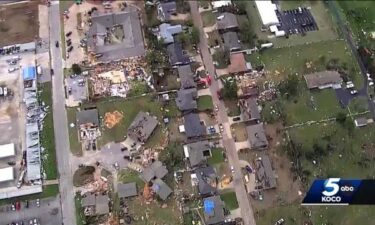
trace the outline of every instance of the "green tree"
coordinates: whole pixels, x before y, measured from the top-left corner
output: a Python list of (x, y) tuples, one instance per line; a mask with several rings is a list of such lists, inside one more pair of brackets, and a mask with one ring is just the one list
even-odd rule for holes
[(194, 26), (194, 28), (193, 26), (190, 34), (191, 42), (191, 43), (197, 45), (200, 41), (200, 33), (198, 28)]
[(250, 46), (254, 46), (256, 42), (257, 37), (255, 33), (254, 33), (250, 22), (248, 21), (245, 22), (240, 24), (239, 29), (239, 37), (242, 42), (249, 45)]
[(217, 50), (213, 55), (213, 57), (214, 61), (218, 62), (220, 65), (221, 66), (225, 67), (229, 65), (230, 61), (230, 54), (228, 49), (220, 48), (222, 49)]
[(225, 99), (236, 99), (237, 97), (237, 86), (236, 82), (228, 82), (228, 81), (224, 83), (224, 87), (220, 90), (221, 94), (221, 96)]
[(299, 77), (298, 79), (297, 75), (288, 75), (288, 77), (283, 81), (279, 84), (279, 90), (281, 94), (286, 96), (288, 98), (294, 96), (296, 96), (298, 93)]
[(74, 74), (81, 74), (82, 70), (80, 66), (77, 64), (72, 64), (72, 67), (71, 68)]
[(347, 115), (345, 113), (341, 112), (337, 113), (336, 117), (336, 121), (342, 125), (344, 124), (347, 118)]

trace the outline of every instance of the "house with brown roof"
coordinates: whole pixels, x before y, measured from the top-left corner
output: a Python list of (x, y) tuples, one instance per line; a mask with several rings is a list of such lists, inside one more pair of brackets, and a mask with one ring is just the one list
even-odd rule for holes
[(341, 88), (341, 84), (343, 81), (340, 74), (336, 71), (320, 71), (322, 72), (317, 72), (305, 75), (304, 76), (307, 86), (310, 89), (314, 89), (318, 88), (319, 89), (331, 88), (338, 89), (336, 88)]
[(230, 74), (234, 74), (245, 73), (252, 70), (251, 64), (245, 60), (245, 57), (243, 53), (242, 52), (238, 52), (236, 53), (232, 53), (230, 56), (230, 64), (228, 67), (228, 71)]

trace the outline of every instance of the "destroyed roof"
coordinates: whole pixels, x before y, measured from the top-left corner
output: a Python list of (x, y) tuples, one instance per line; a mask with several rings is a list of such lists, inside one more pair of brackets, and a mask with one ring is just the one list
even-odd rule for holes
[(160, 179), (164, 177), (168, 174), (168, 171), (166, 167), (159, 161), (154, 161), (151, 165), (145, 168), (141, 174), (141, 178), (145, 181), (148, 182), (156, 178), (160, 178)]
[(158, 16), (158, 17), (161, 21), (165, 21), (170, 20), (171, 16), (172, 15), (176, 13), (177, 7), (175, 0), (170, 2), (165, 2), (159, 3), (157, 10)]
[(142, 142), (140, 143), (145, 143), (151, 135), (157, 126), (158, 124), (158, 120), (154, 117), (142, 111), (140, 111), (129, 127), (128, 130), (128, 136), (135, 141)]
[(153, 182), (152, 189), (162, 200), (166, 200), (171, 193), (172, 193), (172, 189), (164, 182), (160, 179), (155, 179)]
[(117, 188), (118, 192), (118, 196), (121, 198), (123, 198), (135, 196), (137, 195), (137, 190), (136, 183), (134, 182), (130, 183), (124, 183), (126, 184), (119, 183)]
[(76, 116), (77, 124), (78, 126), (85, 125), (89, 124), (93, 126), (99, 126), (98, 110), (96, 109), (89, 109), (87, 110), (77, 111)]
[(225, 32), (223, 35), (224, 43), (225, 47), (231, 51), (236, 50), (237, 50), (241, 49), (241, 45), (239, 41), (238, 34), (235, 32)]
[(265, 155), (261, 157), (261, 160), (257, 160), (256, 163), (256, 167), (255, 172), (256, 170), (256, 176), (258, 180), (262, 183), (264, 187), (262, 188), (268, 189), (275, 188), (277, 184), (276, 183), (276, 179), (274, 174), (269, 156)]
[(217, 26), (219, 30), (222, 30), (236, 28), (238, 27), (238, 23), (236, 15), (233, 15), (235, 14), (224, 12), (226, 13), (223, 13), (217, 17), (222, 19), (217, 19)]
[[(143, 56), (145, 53), (141, 24), (137, 9), (132, 6), (128, 6), (125, 11), (113, 13), (107, 13), (101, 14), (98, 12), (93, 13), (91, 17), (92, 25), (89, 29), (88, 34), (88, 39), (87, 44), (89, 51), (93, 51), (97, 54), (104, 54), (100, 57), (100, 61), (107, 62), (126, 58)], [(122, 25), (123, 36), (123, 40), (117, 41), (117, 43), (111, 43), (107, 44), (108, 34), (113, 28)]]
[(189, 65), (185, 65), (177, 67), (180, 80), (181, 85), (181, 89), (184, 89), (196, 87), (196, 83), (194, 81), (194, 75), (191, 69), (191, 66)]
[(99, 215), (108, 214), (109, 212), (109, 199), (108, 195), (99, 195), (97, 196), (96, 197), (95, 211), (98, 216)]
[(159, 38), (161, 38), (165, 44), (169, 44), (174, 42), (174, 35), (175, 35), (182, 32), (182, 27), (180, 24), (176, 25), (171, 25), (167, 23), (164, 23), (159, 26)]
[(203, 199), (204, 209), (204, 218), (207, 225), (213, 225), (220, 224), (225, 221), (224, 220), (224, 204), (219, 195), (210, 197)]
[(201, 136), (206, 135), (206, 128), (201, 122), (198, 114), (196, 113), (191, 113), (184, 115), (184, 126), (186, 135), (188, 138), (197, 137)]
[(179, 110), (184, 111), (197, 109), (197, 100), (196, 102), (197, 96), (197, 90), (196, 88), (192, 88), (190, 89), (182, 89), (178, 91), (177, 92), (176, 104)]
[(172, 66), (178, 65), (182, 65), (189, 64), (190, 62), (189, 56), (183, 53), (182, 44), (178, 42), (174, 42), (174, 43), (168, 45), (167, 48), (167, 52), (169, 57), (169, 61)]
[(354, 122), (357, 128), (358, 127), (366, 126), (368, 122), (367, 118), (363, 117), (362, 117), (355, 119)]
[(342, 79), (340, 74), (336, 71), (321, 71), (323, 72), (318, 72), (305, 75), (304, 76), (308, 88), (310, 89), (314, 88), (329, 87), (333, 85), (341, 84), (343, 80)]
[(263, 123), (258, 123), (260, 124), (250, 125), (246, 127), (246, 128), (248, 136), (248, 139), (250, 143), (250, 148), (253, 149), (260, 149), (267, 148), (268, 146), (268, 142), (264, 128)]
[(206, 166), (208, 167), (199, 168), (194, 171), (197, 177), (198, 181), (198, 186), (199, 192), (201, 196), (210, 196), (216, 194), (218, 178), (214, 169), (212, 166)]
[(94, 194), (88, 193), (87, 193), (85, 197), (82, 198), (81, 203), (82, 207), (94, 206), (95, 204), (95, 200), (96, 196)]
[(208, 150), (209, 151), (210, 150), (210, 146), (208, 141), (200, 141), (192, 143), (191, 143), (184, 145), (184, 151), (185, 155), (189, 160), (191, 168), (199, 165), (206, 161), (206, 156), (204, 156), (204, 152)]
[(254, 98), (250, 98), (246, 99), (242, 99), (239, 101), (242, 114), (243, 118), (245, 121), (254, 119), (258, 120), (262, 118), (261, 117), (259, 109), (257, 104), (257, 100)]
[(230, 64), (228, 67), (229, 74), (230, 73), (238, 73), (245, 72), (249, 70), (251, 70), (251, 65), (245, 59), (245, 57), (243, 53), (241, 52), (237, 52), (239, 53), (234, 53), (230, 54)]

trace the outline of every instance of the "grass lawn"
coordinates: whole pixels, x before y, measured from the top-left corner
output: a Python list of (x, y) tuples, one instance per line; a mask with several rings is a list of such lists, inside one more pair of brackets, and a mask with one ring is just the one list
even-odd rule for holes
[(207, 161), (209, 165), (213, 165), (221, 163), (225, 161), (223, 154), (223, 149), (221, 148), (214, 148), (212, 149), (211, 150), (211, 156)]
[(357, 113), (364, 112), (368, 110), (368, 102), (366, 97), (357, 97), (353, 99), (352, 99), (349, 104), (349, 108), (351, 113)]
[(71, 122), (72, 123), (75, 124), (76, 122), (76, 115), (77, 109), (75, 108), (67, 108), (68, 126), (69, 137), (70, 145), (70, 149), (73, 154), (77, 156), (82, 156), (83, 152), (82, 151), (82, 147), (80, 141), (79, 143), (78, 134), (78, 127), (74, 126), (75, 127), (70, 127)]
[(217, 30), (215, 30), (209, 33), (208, 34), (208, 43), (209, 47), (213, 47), (218, 45), (222, 46), (223, 45), (223, 41), (221, 36)]
[(224, 99), (224, 103), (227, 109), (227, 112), (228, 116), (232, 117), (237, 116), (239, 116), (241, 112), (240, 113), (240, 109), (237, 103), (238, 103), (236, 99), (234, 100), (230, 100), (226, 99), (225, 101)]
[(133, 171), (125, 169), (122, 169), (118, 174), (118, 181), (122, 183), (124, 183), (135, 182), (137, 186), (138, 190), (139, 190), (143, 189), (144, 183), (144, 182), (139, 176), (139, 174)]
[[(317, 42), (325, 40), (333, 40), (338, 37), (332, 17), (328, 10), (322, 1), (304, 1), (302, 6), (311, 7), (311, 12), (318, 26), (319, 30), (312, 32), (307, 32), (306, 36), (296, 35), (291, 35), (288, 39), (284, 38), (268, 38), (268, 36), (272, 34), (269, 32), (261, 32), (262, 25), (259, 14), (255, 5), (255, 2), (251, 1), (247, 1), (247, 6), (246, 10), (253, 30), (257, 35), (259, 39), (263, 40), (267, 40), (273, 43), (275, 47), (286, 47), (296, 45), (303, 45), (306, 43)], [(296, 1), (281, 1), (281, 6), (287, 9), (292, 7), (292, 8), (300, 6), (302, 5)]]
[(239, 207), (238, 204), (236, 197), (235, 192), (230, 192), (226, 193), (220, 195), (221, 198), (224, 202), (227, 209), (232, 210), (237, 209)]
[(56, 184), (52, 184), (54, 185), (49, 185), (43, 186), (43, 192), (41, 193), (29, 195), (18, 197), (8, 199), (4, 199), (0, 200), (0, 205), (9, 204), (16, 201), (21, 201), (30, 200), (41, 199), (45, 198), (54, 197), (58, 195), (59, 193), (59, 186)]
[(213, 108), (213, 104), (212, 97), (209, 95), (204, 95), (206, 96), (201, 96), (199, 97), (197, 103), (199, 112), (200, 111), (212, 110)]
[(75, 197), (75, 203), (76, 217), (77, 225), (82, 225), (86, 224), (85, 221), (85, 216), (83, 210), (83, 208), (81, 204), (81, 200), (82, 198), (80, 194), (77, 194)]
[[(313, 72), (325, 70), (328, 61), (335, 58), (339, 60), (339, 65), (346, 64), (350, 72), (349, 76), (352, 78), (355, 85), (361, 87), (363, 83), (363, 79), (359, 73), (359, 68), (350, 51), (347, 47), (345, 41), (323, 41), (325, 42), (314, 43), (303, 45), (294, 46), (289, 48), (280, 48), (268, 49), (261, 53), (257, 53), (247, 56), (247, 59), (254, 65), (258, 65), (259, 62), (264, 63), (269, 75), (273, 76), (273, 79), (283, 79), (287, 74), (297, 73), (301, 75)], [(311, 68), (307, 68), (306, 64), (308, 61), (311, 65)]]
[(206, 27), (213, 26), (216, 22), (216, 15), (211, 11), (205, 11), (207, 12), (203, 12), (201, 13), (203, 24), (203, 26)]
[(282, 103), (287, 125), (290, 125), (310, 121), (317, 121), (329, 118), (335, 117), (338, 112), (348, 113), (347, 109), (342, 109), (336, 97), (334, 90), (330, 89), (319, 90), (315, 91), (311, 91), (304, 89), (300, 93), (295, 101), (289, 101), (283, 100)]
[(43, 168), (46, 175), (46, 180), (52, 180), (57, 178), (57, 169), (56, 160), (55, 143), (54, 130), (52, 110), (52, 86), (51, 82), (40, 84), (39, 89), (42, 91), (40, 97), (40, 101), (44, 102), (45, 106), (49, 106), (47, 115), (44, 120), (43, 126), (43, 130), (41, 132), (40, 136), (41, 140), (41, 144), (45, 149), (43, 153)]
[(161, 224), (180, 224), (180, 212), (175, 204), (175, 200), (171, 199), (166, 202), (167, 206), (165, 209), (161, 207), (162, 203), (154, 201), (147, 205), (141, 197), (137, 197), (132, 199), (127, 202), (129, 213), (134, 219), (132, 222), (133, 225)]

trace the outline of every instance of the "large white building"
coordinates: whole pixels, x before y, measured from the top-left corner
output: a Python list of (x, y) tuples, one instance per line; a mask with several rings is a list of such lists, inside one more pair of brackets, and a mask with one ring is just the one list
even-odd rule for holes
[(0, 182), (4, 182), (14, 180), (14, 168), (12, 167), (8, 167), (0, 169)]
[(260, 1), (255, 1), (258, 11), (260, 17), (263, 25), (266, 26), (276, 25), (280, 23), (278, 19), (276, 14), (277, 6), (274, 4), (269, 0), (262, 0)]
[(12, 143), (8, 144), (0, 145), (0, 158), (3, 158), (15, 156), (15, 147), (14, 143)]

